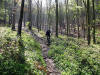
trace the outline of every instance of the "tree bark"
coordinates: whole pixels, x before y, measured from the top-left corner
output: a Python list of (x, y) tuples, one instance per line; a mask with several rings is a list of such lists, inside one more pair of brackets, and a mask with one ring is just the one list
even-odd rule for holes
[(29, 30), (33, 29), (32, 28), (32, 9), (31, 11), (32, 5), (32, 0), (29, 0)]
[(55, 0), (56, 4), (56, 37), (58, 37), (58, 0)]
[(90, 33), (90, 12), (89, 14), (90, 10), (89, 12), (90, 8), (90, 0), (87, 0), (87, 20), (88, 32), (87, 41), (88, 39), (88, 45), (90, 45), (91, 38)]
[(66, 1), (66, 0), (65, 1), (66, 7), (66, 15), (67, 27), (66, 32), (67, 30), (67, 37), (69, 34), (69, 25), (68, 14), (68, 4), (69, 0)]
[(38, 0), (37, 7), (37, 27), (39, 33), (39, 0)]
[(94, 0), (92, 0), (93, 10), (93, 43), (95, 44), (96, 43), (95, 34), (95, 29), (96, 31), (95, 26), (95, 9)]
[[(78, 39), (80, 38), (80, 34), (79, 31), (80, 30), (79, 26), (80, 28), (79, 23), (79, 9), (77, 8), (77, 25), (78, 35)], [(79, 0), (77, 0), (77, 6), (79, 5)]]
[(4, 2), (5, 12), (4, 19), (4, 23), (6, 27), (6, 19), (7, 15), (6, 6), (7, 8), (6, 4), (7, 4), (5, 0)]
[(15, 30), (15, 16), (16, 8), (15, 10), (16, 4), (15, 0), (14, 1), (13, 11), (13, 15), (12, 19), (13, 17), (12, 21), (13, 19), (12, 24), (12, 30)]
[(23, 15), (24, 9), (24, 0), (22, 0), (21, 4), (21, 8), (19, 21), (18, 26), (18, 33), (16, 33), (20, 36), (21, 36), (22, 26)]

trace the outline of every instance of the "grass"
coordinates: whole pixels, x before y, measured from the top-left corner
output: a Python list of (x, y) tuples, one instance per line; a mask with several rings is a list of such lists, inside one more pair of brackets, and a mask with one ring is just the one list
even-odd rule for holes
[[(17, 37), (16, 36), (17, 32), (16, 34), (16, 31), (11, 31), (11, 29), (6, 27), (0, 27), (0, 75), (45, 75), (45, 73), (41, 70), (40, 70), (37, 68), (38, 66), (39, 65), (43, 66), (47, 66), (46, 65), (43, 59), (41, 51), (40, 44), (36, 41), (33, 39), (33, 37), (25, 32), (22, 32), (22, 36), (21, 38)], [(37, 65), (35, 64), (38, 63), (38, 62), (40, 63)]]
[(56, 65), (57, 68), (61, 71), (62, 75), (100, 75), (100, 45), (95, 44), (97, 45), (95, 45), (93, 44), (89, 46), (88, 47), (87, 42), (81, 39), (78, 39), (80, 40), (71, 37), (61, 36), (60, 34), (59, 38), (54, 38), (53, 36), (52, 41), (53, 41), (50, 47), (49, 53), (48, 53), (50, 58), (54, 59), (54, 61)]

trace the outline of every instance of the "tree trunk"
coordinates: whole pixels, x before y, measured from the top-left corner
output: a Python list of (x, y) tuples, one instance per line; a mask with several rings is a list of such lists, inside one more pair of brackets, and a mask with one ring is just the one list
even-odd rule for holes
[[(79, 9), (77, 8), (77, 24), (78, 36), (78, 40), (80, 37), (80, 36), (79, 29), (80, 31), (79, 24)], [(79, 5), (79, 1), (77, 0), (77, 6)]]
[(24, 7), (24, 0), (22, 0), (21, 4), (21, 8), (19, 21), (18, 26), (18, 35), (21, 36), (22, 24), (23, 17)]
[(56, 4), (56, 37), (58, 37), (58, 0), (55, 0)]
[(88, 42), (88, 45), (90, 45), (91, 38), (90, 33), (90, 12), (89, 14), (90, 10), (89, 12), (90, 8), (90, 0), (87, 0), (87, 20), (88, 30), (88, 34), (87, 38)]
[(13, 17), (12, 21), (13, 19), (12, 24), (12, 30), (15, 30), (15, 16), (16, 8), (15, 10), (16, 4), (15, 0), (14, 1), (13, 11), (13, 15), (12, 19)]
[(12, 14), (11, 10), (12, 12), (12, 10), (10, 6), (10, 3), (9, 5), (9, 27), (11, 24), (11, 22), (12, 18), (11, 20)]
[(6, 6), (7, 8), (6, 4), (7, 4), (5, 0), (4, 2), (5, 12), (4, 19), (4, 23), (6, 27), (6, 19), (7, 15)]
[(66, 8), (66, 15), (67, 27), (66, 31), (67, 33), (67, 37), (69, 34), (69, 25), (68, 14), (68, 4), (69, 0), (65, 0)]
[(41, 31), (42, 21), (42, 0), (41, 2), (40, 13), (40, 28), (39, 28)]
[(24, 12), (24, 28), (26, 25), (26, 12)]
[(38, 0), (37, 9), (37, 27), (39, 33), (39, 20), (38, 22), (39, 18), (39, 0)]
[(95, 9), (94, 0), (92, 0), (93, 10), (93, 43), (95, 44), (96, 43), (95, 34)]
[(32, 9), (31, 11), (32, 4), (32, 0), (29, 0), (29, 30), (33, 29), (32, 28)]

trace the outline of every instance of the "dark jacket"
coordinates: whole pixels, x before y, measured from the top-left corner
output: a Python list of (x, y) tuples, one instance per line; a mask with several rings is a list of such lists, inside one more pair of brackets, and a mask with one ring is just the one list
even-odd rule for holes
[(49, 36), (50, 37), (51, 32), (52, 31), (48, 30), (47, 29), (46, 36)]

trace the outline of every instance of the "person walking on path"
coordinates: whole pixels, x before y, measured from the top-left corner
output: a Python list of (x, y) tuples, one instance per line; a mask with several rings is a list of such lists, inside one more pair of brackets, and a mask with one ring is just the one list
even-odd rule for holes
[(51, 32), (52, 31), (48, 30), (46, 31), (47, 43), (48, 47), (50, 44), (50, 42)]

